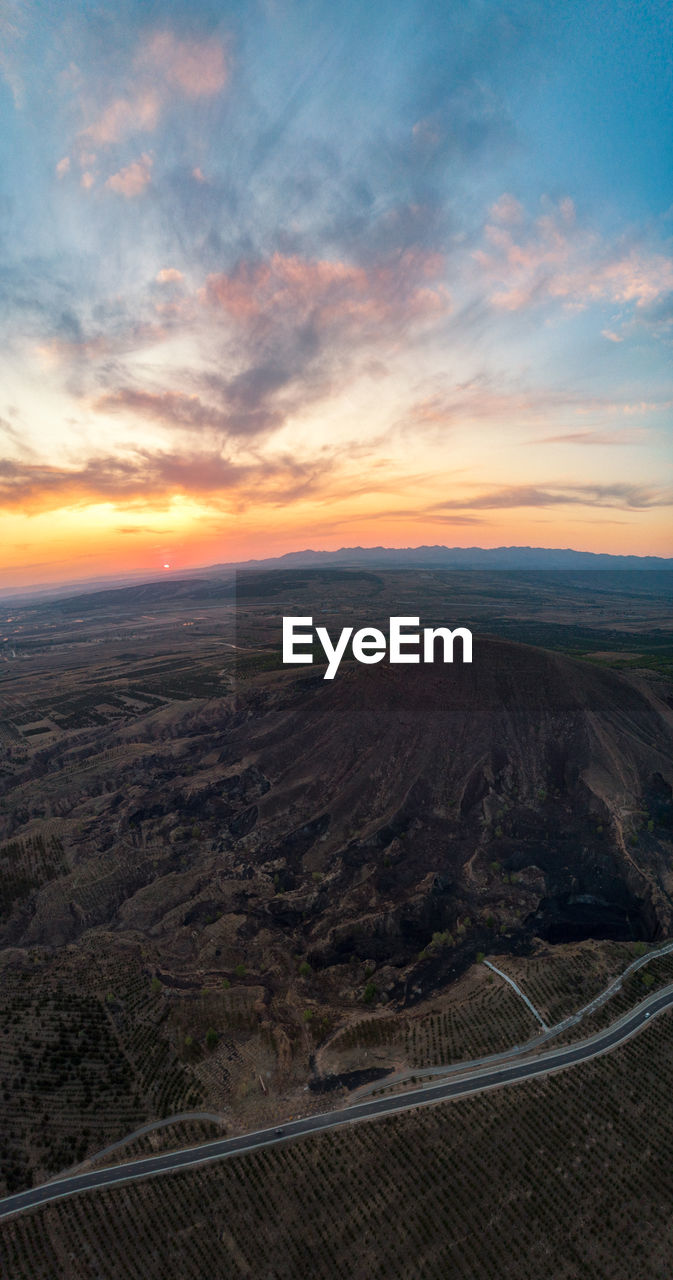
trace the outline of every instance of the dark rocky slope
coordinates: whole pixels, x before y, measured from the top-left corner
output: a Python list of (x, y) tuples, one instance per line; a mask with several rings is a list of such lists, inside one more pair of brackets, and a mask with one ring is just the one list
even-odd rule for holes
[(44, 785), (21, 792), (26, 821), (13, 838), (35, 829), (34, 811), (65, 815), (66, 853), (41, 876), (32, 870), (0, 925), (3, 944), (61, 946), (99, 929), (150, 944), (158, 965), (179, 973), (229, 971), (242, 958), (272, 992), (284, 989), (302, 956), (326, 977), (355, 958), (384, 969), (390, 997), (443, 982), (483, 951), (526, 948), (536, 934), (554, 942), (589, 936), (651, 939), (673, 932), (673, 715), (665, 682), (647, 683), (531, 647), (485, 639), (476, 641), (473, 665), (427, 668), (344, 665), (333, 682), (323, 681), (321, 669), (266, 674), (241, 684), (234, 702), (208, 700), (167, 720), (164, 711), (148, 714), (140, 737), (93, 775), (68, 773), (65, 799), (47, 761)]

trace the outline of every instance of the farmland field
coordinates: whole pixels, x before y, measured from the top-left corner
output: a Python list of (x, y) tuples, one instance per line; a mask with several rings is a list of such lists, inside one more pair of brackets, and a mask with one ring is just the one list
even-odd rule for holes
[[(670, 1059), (673, 1052), (673, 1019), (669, 1012), (613, 1054), (556, 1075), (478, 1097), (437, 1105), (193, 1170), (69, 1199), (5, 1223), (0, 1232), (4, 1272), (15, 1280), (117, 1280), (154, 1280), (261, 1277), (288, 1280), (310, 1275), (318, 1280), (399, 1280), (540, 1280), (541, 1275), (560, 1280), (669, 1280), (673, 1230), (669, 1209), (673, 1188), (671, 1165)], [(142, 1239), (142, 1256), (133, 1248)]]
[[(3, 1109), (0, 1196), (34, 1186), (85, 1162), (110, 1164), (341, 1107), (363, 1095), (414, 1087), (424, 1073), (526, 1044), (540, 1035), (539, 1019), (503, 975), (517, 983), (549, 1026), (591, 1002), (632, 963), (673, 934), (670, 643), (662, 602), (649, 587), (629, 598), (629, 628), (622, 626), (623, 584), (588, 592), (572, 583), (427, 575), (423, 584), (430, 623), (459, 607), (478, 629), (473, 667), (413, 674), (345, 663), (332, 685), (316, 670), (283, 670), (277, 645), (281, 610), (312, 610), (326, 621), (413, 607), (414, 576), (342, 573), (247, 580), (234, 616), (231, 581), (167, 583), (22, 608), (7, 618), (0, 665), (0, 1087)], [(588, 1228), (604, 1213), (603, 1241), (640, 1280), (638, 1248), (646, 1248), (646, 1276), (658, 1276), (655, 1235), (635, 1238), (603, 1189), (638, 1166), (634, 1115), (646, 1122), (663, 1107), (670, 1027), (665, 1018), (610, 1060), (539, 1083), (366, 1126), (158, 1181), (54, 1205), (1, 1228), (10, 1278), (90, 1280), (103, 1276), (357, 1276), (603, 1276), (606, 1263), (580, 1233), (565, 1255), (551, 1218), (556, 1198)], [(563, 1039), (597, 1029), (673, 978), (673, 958), (655, 957)], [(637, 1069), (644, 1109), (627, 1083), (624, 1062)], [(657, 1223), (656, 1177), (642, 1171)], [(647, 1136), (654, 1169), (662, 1138)], [(141, 1258), (129, 1246), (133, 1237), (148, 1241)]]

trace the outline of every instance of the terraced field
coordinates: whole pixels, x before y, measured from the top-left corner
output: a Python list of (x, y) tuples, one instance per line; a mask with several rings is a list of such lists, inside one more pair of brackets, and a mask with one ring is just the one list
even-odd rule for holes
[[(338, 1070), (338, 1063), (351, 1070), (384, 1063), (422, 1068), (474, 1059), (526, 1043), (540, 1032), (540, 1025), (510, 985), (477, 963), (446, 992), (420, 1004), (410, 1015), (376, 1016), (355, 1021), (331, 1038), (319, 1056), (324, 1070)], [(551, 1027), (595, 998), (640, 952), (633, 944), (590, 940), (571, 948), (544, 948), (526, 957), (493, 957), (508, 975), (516, 980)], [(635, 994), (646, 991), (649, 981), (640, 974), (627, 990)], [(648, 965), (654, 974), (670, 972), (666, 958)], [(610, 1021), (622, 1008), (612, 997), (606, 1018)], [(584, 1034), (592, 1023), (582, 1023), (576, 1034)]]
[(343, 1059), (350, 1069), (363, 1068), (374, 1059), (406, 1063), (410, 1066), (423, 1067), (470, 1059), (509, 1048), (535, 1035), (538, 1024), (513, 990), (477, 967), (470, 971), (467, 981), (459, 982), (454, 992), (426, 1003), (418, 1014), (393, 1018), (377, 1017), (356, 1021), (332, 1038), (320, 1058), (325, 1063)]
[(3, 1224), (0, 1236), (0, 1257), (11, 1280), (119, 1280), (200, 1280), (204, 1277), (343, 1280), (535, 1280), (551, 1275), (556, 1280), (668, 1280), (673, 1249), (670, 1082), (673, 1017), (668, 1013), (615, 1053), (546, 1079), (314, 1137), (181, 1174), (173, 1174), (60, 1202)]
[[(21, 972), (4, 971), (0, 993), (0, 1093), (8, 1107), (0, 1161), (0, 1188), (3, 1194), (44, 1179), (82, 1160), (86, 1155), (134, 1130), (146, 1119), (192, 1109), (201, 1102), (202, 1090), (193, 1071), (179, 1060), (166, 1033), (168, 1003), (157, 999), (146, 976), (132, 965), (109, 966), (105, 975), (93, 965), (88, 975), (80, 971), (77, 984), (64, 965), (59, 978), (42, 983)], [(107, 990), (100, 985), (105, 976), (118, 982)]]

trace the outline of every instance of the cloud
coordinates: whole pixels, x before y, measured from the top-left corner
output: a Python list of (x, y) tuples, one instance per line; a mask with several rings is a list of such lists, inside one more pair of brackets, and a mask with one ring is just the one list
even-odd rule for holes
[(25, 433), (21, 431), (6, 419), (0, 416), (0, 435), (4, 435), (17, 451), (25, 456), (33, 453), (25, 438)]
[(163, 528), (152, 525), (135, 524), (131, 525), (123, 525), (115, 527), (115, 532), (122, 535), (135, 535), (147, 533), (154, 535), (163, 534), (171, 534), (175, 532), (170, 526)]
[(621, 432), (617, 431), (603, 431), (594, 430), (581, 432), (568, 433), (545, 437), (535, 441), (528, 441), (523, 443), (552, 444), (556, 443), (595, 446), (622, 446), (642, 443), (648, 433), (644, 431)]
[[(169, 30), (148, 33), (140, 42), (133, 57), (118, 77), (117, 94), (100, 108), (100, 85), (82, 89), (87, 80), (78, 71), (76, 83), (80, 98), (80, 107), (87, 122), (78, 132), (72, 155), (64, 156), (57, 166), (58, 177), (64, 177), (75, 163), (85, 172), (81, 185), (88, 187), (93, 184), (92, 167), (96, 158), (91, 150), (117, 147), (140, 135), (154, 133), (177, 97), (194, 101), (218, 94), (227, 84), (230, 61), (227, 44), (215, 38), (181, 39)], [(136, 195), (147, 183), (143, 173), (132, 165), (107, 179), (104, 185), (110, 190)]]
[[(235, 385), (230, 389), (224, 408), (205, 403), (198, 395), (172, 391), (155, 393), (131, 388), (123, 388), (100, 397), (95, 404), (97, 410), (110, 413), (127, 412), (133, 415), (158, 422), (169, 428), (192, 432), (212, 431), (220, 437), (234, 437), (253, 436), (269, 431), (282, 425), (284, 414), (264, 405), (264, 388), (247, 397), (237, 396)], [(218, 384), (226, 397), (227, 383)]]
[(109, 104), (98, 118), (80, 132), (80, 138), (97, 146), (105, 146), (122, 142), (139, 133), (155, 131), (159, 121), (161, 109), (161, 103), (158, 93), (152, 89), (146, 89), (129, 98), (121, 97)]
[(198, 388), (197, 393), (171, 389), (149, 390), (126, 386), (111, 390), (96, 400), (94, 407), (99, 411), (114, 413), (122, 412), (157, 422), (169, 429), (185, 432), (212, 432), (222, 439), (252, 438), (279, 429), (290, 415), (294, 414), (326, 392), (325, 372), (310, 369), (314, 345), (309, 341), (305, 355), (301, 351), (301, 338), (290, 346), (287, 361), (283, 362), (281, 350), (277, 348), (275, 358), (250, 363), (234, 376), (217, 373), (183, 371), (182, 376)]
[(444, 263), (439, 255), (426, 253), (421, 250), (408, 250), (385, 263), (366, 268), (339, 261), (303, 258), (275, 253), (268, 259), (256, 262), (241, 261), (231, 273), (210, 274), (201, 295), (205, 304), (224, 312), (237, 322), (245, 325), (260, 319), (282, 321), (286, 318), (295, 325), (310, 320), (320, 328), (347, 328), (408, 323), (413, 320), (442, 315), (450, 309), (449, 296), (444, 286), (436, 281)]
[[(120, 378), (95, 402), (98, 411), (133, 414), (181, 432), (214, 432), (220, 439), (257, 437), (275, 431), (346, 381), (353, 366), (361, 367), (368, 346), (392, 342), (396, 349), (401, 336), (443, 314), (450, 304), (445, 288), (435, 278), (443, 264), (436, 255), (407, 253), (366, 269), (346, 262), (275, 253), (265, 260), (242, 260), (231, 271), (212, 273), (194, 299), (208, 320), (209, 345), (219, 368), (177, 370), (170, 386), (138, 387), (131, 378)], [(174, 268), (161, 268), (155, 281), (164, 284), (181, 278)], [(190, 295), (175, 322), (182, 323), (192, 304)]]
[(132, 163), (107, 179), (104, 187), (127, 198), (133, 198), (141, 194), (150, 183), (153, 163), (153, 155), (144, 152), (139, 160)]
[(43, 341), (36, 346), (35, 351), (44, 367), (81, 365), (85, 361), (93, 365), (97, 361), (126, 354), (132, 354), (146, 347), (154, 345), (166, 339), (168, 331), (165, 327), (142, 321), (131, 322), (127, 316), (123, 317), (124, 323), (115, 325), (106, 332), (86, 333), (82, 331), (77, 320), (63, 314), (52, 322), (53, 326), (61, 331), (58, 336)]
[(509, 225), (517, 225), (523, 223), (525, 216), (524, 209), (520, 202), (510, 194), (505, 193), (494, 203), (490, 210), (490, 217), (492, 222)]
[(112, 503), (121, 508), (162, 509), (176, 496), (181, 495), (242, 508), (252, 502), (281, 506), (325, 489), (331, 470), (330, 459), (323, 455), (316, 460), (301, 460), (285, 455), (242, 463), (231, 460), (216, 450), (169, 452), (153, 452), (139, 448), (133, 455), (92, 457), (79, 466), (66, 467), (0, 458), (0, 508), (21, 510), (33, 514), (67, 507), (76, 508), (98, 503)]
[(613, 508), (628, 510), (642, 510), (673, 505), (673, 491), (626, 483), (616, 483), (609, 485), (522, 485), (503, 488), (494, 488), (469, 499), (453, 499), (437, 504), (436, 510), (496, 510), (537, 507), (542, 508), (566, 505), (576, 505)]
[(155, 278), (157, 282), (161, 284), (174, 283), (183, 280), (183, 273), (175, 268), (167, 267), (159, 270)]
[(179, 392), (170, 391), (155, 393), (129, 388), (124, 388), (105, 394), (96, 401), (95, 408), (100, 411), (116, 413), (122, 411), (128, 411), (136, 413), (143, 417), (180, 427), (193, 428), (213, 427), (220, 429), (227, 424), (221, 410), (204, 404), (197, 395), (189, 395)]
[[(524, 228), (522, 215), (511, 216), (511, 198), (503, 196), (491, 210), (492, 219), (484, 229), (484, 247), (475, 250), (474, 259), (485, 277), (493, 281), (490, 301), (499, 310), (515, 311), (533, 307), (552, 300), (559, 301), (567, 308), (581, 309), (595, 303), (632, 304), (638, 311), (649, 307), (673, 290), (673, 258), (640, 245), (607, 245), (595, 233), (578, 226), (573, 202), (567, 197)], [(619, 342), (619, 336), (607, 329), (603, 335)]]
[(229, 74), (229, 53), (218, 39), (190, 40), (180, 40), (170, 31), (154, 33), (136, 58), (136, 66), (142, 68), (147, 67), (171, 88), (179, 90), (188, 97), (194, 98), (217, 95), (224, 88)]
[(12, 94), (15, 107), (21, 109), (24, 99), (24, 85), (16, 64), (15, 52), (26, 33), (26, 6), (19, 0), (0, 0), (0, 74), (6, 82)]
[(510, 377), (481, 373), (464, 382), (455, 384), (447, 389), (433, 392), (413, 402), (397, 424), (401, 429), (441, 436), (447, 431), (475, 421), (491, 422), (503, 427), (523, 424), (547, 423), (550, 415), (563, 411), (581, 412), (588, 404), (593, 412), (604, 407), (600, 399), (588, 398), (576, 391), (545, 387), (537, 388), (516, 385)]
[[(482, 525), (486, 522), (480, 516), (464, 514), (441, 515), (432, 507), (419, 509), (395, 508), (358, 513), (357, 519), (358, 525), (372, 521), (379, 523), (389, 520), (398, 520), (411, 523), (421, 523), (425, 525), (432, 523), (462, 526)], [(340, 519), (336, 519), (331, 522), (331, 527), (335, 528), (352, 525), (353, 519), (350, 514)]]
[[(565, 428), (554, 433), (521, 440), (522, 444), (632, 445), (642, 443), (651, 434), (644, 428), (625, 430), (614, 427), (616, 415), (631, 418), (664, 412), (671, 407), (672, 400), (631, 402), (614, 400), (605, 395), (589, 394), (580, 389), (517, 385), (517, 380), (510, 375), (481, 372), (470, 379), (413, 401), (394, 425), (402, 431), (441, 439), (450, 431), (479, 422), (494, 425), (504, 432), (526, 427)], [(567, 424), (577, 419), (586, 420), (587, 416), (598, 422), (606, 422), (606, 427), (568, 431)]]
[(644, 401), (629, 403), (625, 403), (620, 406), (624, 414), (630, 416), (654, 412), (659, 412), (673, 407), (673, 400), (669, 399), (668, 400), (652, 401)]

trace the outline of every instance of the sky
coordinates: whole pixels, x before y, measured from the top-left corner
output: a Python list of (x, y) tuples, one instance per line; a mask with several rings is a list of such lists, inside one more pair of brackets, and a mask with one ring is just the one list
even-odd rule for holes
[(673, 361), (673, 9), (653, 0), (446, 0), (321, 3), (317, 0), (113, 0), (0, 1), (0, 588), (139, 571), (163, 572), (302, 549), (361, 545), (546, 546), (671, 556)]

